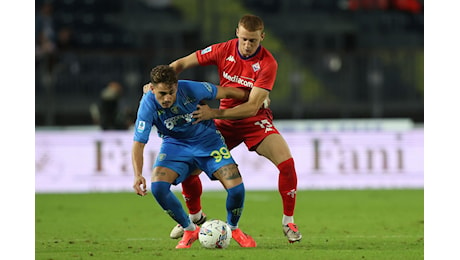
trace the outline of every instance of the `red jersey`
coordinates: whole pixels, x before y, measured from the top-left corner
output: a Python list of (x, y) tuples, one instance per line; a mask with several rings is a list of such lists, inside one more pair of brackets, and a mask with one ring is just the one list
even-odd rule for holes
[[(270, 52), (262, 46), (259, 47), (255, 54), (247, 58), (240, 55), (238, 48), (238, 38), (225, 42), (219, 43), (209, 46), (205, 49), (196, 51), (197, 58), (201, 66), (212, 65), (217, 65), (220, 81), (220, 85), (226, 87), (237, 87), (244, 88), (249, 90), (253, 87), (259, 87), (271, 91), (274, 85), (278, 66), (276, 61)], [(248, 100), (222, 99), (220, 102), (220, 108), (224, 109), (231, 108), (247, 101)]]

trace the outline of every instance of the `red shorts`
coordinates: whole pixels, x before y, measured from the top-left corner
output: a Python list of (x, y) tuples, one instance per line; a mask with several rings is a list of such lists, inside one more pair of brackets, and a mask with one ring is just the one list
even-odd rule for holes
[(231, 120), (215, 119), (217, 129), (221, 132), (225, 139), (225, 142), (230, 150), (244, 142), (250, 151), (256, 150), (258, 144), (266, 137), (271, 134), (280, 134), (273, 124), (273, 117), (271, 109), (260, 109), (256, 116), (248, 118), (236, 120)]

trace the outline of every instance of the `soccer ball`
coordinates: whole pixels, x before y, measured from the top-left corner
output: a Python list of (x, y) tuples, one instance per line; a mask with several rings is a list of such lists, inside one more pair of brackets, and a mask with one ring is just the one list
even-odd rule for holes
[(223, 249), (228, 247), (230, 243), (232, 236), (232, 232), (229, 225), (223, 221), (215, 219), (211, 219), (213, 220), (209, 220), (202, 224), (199, 234), (199, 240), (201, 245), (206, 248), (216, 248)]

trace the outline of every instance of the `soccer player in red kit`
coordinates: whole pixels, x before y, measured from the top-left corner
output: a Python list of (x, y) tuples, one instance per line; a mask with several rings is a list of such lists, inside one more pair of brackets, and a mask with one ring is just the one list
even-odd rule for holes
[[(170, 64), (178, 73), (186, 69), (197, 66), (217, 65), (221, 86), (242, 88), (250, 92), (248, 100), (221, 99), (220, 109), (211, 109), (208, 105), (201, 106), (193, 113), (197, 121), (213, 119), (222, 134), (229, 149), (233, 148), (244, 142), (249, 151), (254, 151), (270, 160), (279, 169), (278, 188), (282, 199), (283, 209), (282, 225), (284, 233), (290, 243), (301, 241), (302, 236), (294, 221), (294, 212), (296, 199), (297, 177), (293, 159), (289, 148), (285, 140), (273, 124), (272, 112), (263, 101), (269, 100), (269, 94), (274, 85), (278, 66), (276, 61), (270, 52), (261, 45), (265, 36), (263, 20), (256, 15), (244, 15), (239, 21), (236, 33), (237, 38), (224, 42), (212, 45), (175, 61)], [(206, 215), (202, 212), (200, 196), (202, 192), (201, 183), (198, 175), (193, 175), (182, 183), (183, 194), (192, 220), (197, 223), (204, 222)], [(172, 239), (182, 236), (182, 227), (176, 226), (171, 233)]]

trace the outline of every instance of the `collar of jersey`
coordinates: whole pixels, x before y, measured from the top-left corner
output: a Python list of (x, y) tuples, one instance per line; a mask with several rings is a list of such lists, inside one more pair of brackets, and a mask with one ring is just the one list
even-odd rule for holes
[(255, 56), (257, 55), (260, 50), (262, 46), (260, 44), (259, 46), (254, 54), (250, 56), (246, 57), (242, 56), (239, 51), (238, 47), (238, 43), (237, 42), (236, 49), (237, 47), (237, 52), (239, 56), (241, 59), (246, 60), (250, 59)]

